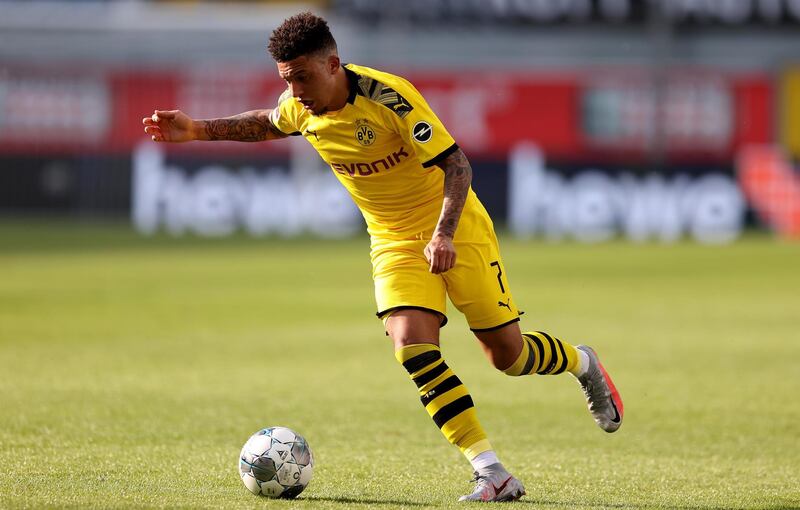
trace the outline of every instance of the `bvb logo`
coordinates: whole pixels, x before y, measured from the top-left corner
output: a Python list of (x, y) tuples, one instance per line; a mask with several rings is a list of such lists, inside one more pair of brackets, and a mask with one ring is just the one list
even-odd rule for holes
[(355, 136), (358, 143), (364, 146), (369, 146), (373, 144), (376, 139), (376, 135), (374, 131), (368, 124), (366, 120), (360, 120), (362, 119), (356, 121), (356, 127)]

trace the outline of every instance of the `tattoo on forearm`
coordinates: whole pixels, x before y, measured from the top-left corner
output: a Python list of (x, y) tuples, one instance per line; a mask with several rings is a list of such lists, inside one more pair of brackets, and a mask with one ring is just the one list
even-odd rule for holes
[(230, 117), (205, 121), (205, 131), (209, 140), (227, 140), (249, 142), (263, 141), (272, 138), (281, 138), (286, 136), (273, 126), (268, 117), (269, 110), (258, 110), (244, 113)]
[(453, 238), (469, 191), (472, 177), (472, 169), (462, 150), (458, 149), (444, 160), (440, 166), (445, 173), (444, 188), (444, 198), (442, 210), (435, 232)]

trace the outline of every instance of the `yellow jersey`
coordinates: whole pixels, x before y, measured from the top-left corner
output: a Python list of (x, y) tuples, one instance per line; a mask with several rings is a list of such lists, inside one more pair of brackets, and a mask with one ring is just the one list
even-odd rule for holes
[[(312, 144), (350, 194), (366, 220), (369, 234), (374, 238), (393, 239), (427, 238), (432, 234), (441, 212), (443, 197), (444, 172), (436, 165), (459, 148), (454, 140), (413, 85), (401, 77), (362, 66), (345, 63), (344, 68), (349, 84), (349, 96), (345, 107), (339, 110), (316, 115), (305, 109), (302, 104), (287, 91), (280, 98), (278, 107), (272, 111), (270, 119), (275, 128), (288, 135), (300, 135)], [(464, 224), (475, 215), (491, 223), (483, 207), (470, 189), (455, 239), (472, 238)]]

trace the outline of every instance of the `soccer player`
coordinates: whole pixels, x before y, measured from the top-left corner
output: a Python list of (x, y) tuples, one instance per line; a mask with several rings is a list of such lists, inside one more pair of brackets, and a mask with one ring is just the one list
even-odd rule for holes
[(232, 140), (253, 142), (301, 135), (312, 144), (350, 194), (364, 216), (371, 239), (371, 257), (378, 314), (394, 344), (395, 355), (417, 387), (423, 406), (448, 440), (460, 449), (474, 468), (475, 490), (459, 499), (469, 501), (511, 501), (526, 494), (522, 483), (504, 468), (479, 422), (470, 393), (440, 355), (440, 328), (447, 322), (445, 301), (447, 295), (466, 319), (492, 365), (509, 376), (573, 374), (583, 388), (591, 415), (603, 430), (614, 433), (621, 425), (624, 404), (594, 351), (586, 346), (575, 346), (544, 332), (520, 332), (519, 312), (512, 296), (491, 219), (471, 188), (471, 167), (465, 155), (413, 85), (401, 77), (359, 65), (341, 63), (335, 41), (324, 19), (307, 12), (286, 19), (270, 36), (268, 48), (287, 87), (274, 109), (253, 110), (227, 118), (195, 120), (178, 110), (157, 110), (143, 121), (146, 131), (155, 142), (184, 142), (192, 140)]

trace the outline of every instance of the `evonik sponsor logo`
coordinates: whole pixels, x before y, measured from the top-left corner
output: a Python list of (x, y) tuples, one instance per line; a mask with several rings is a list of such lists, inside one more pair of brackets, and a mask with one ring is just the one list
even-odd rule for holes
[(381, 159), (367, 163), (368, 162), (350, 163), (331, 163), (332, 169), (339, 174), (352, 177), (359, 176), (367, 176), (391, 169), (393, 167), (404, 159), (409, 157), (409, 154), (402, 145), (398, 150), (393, 152)]

